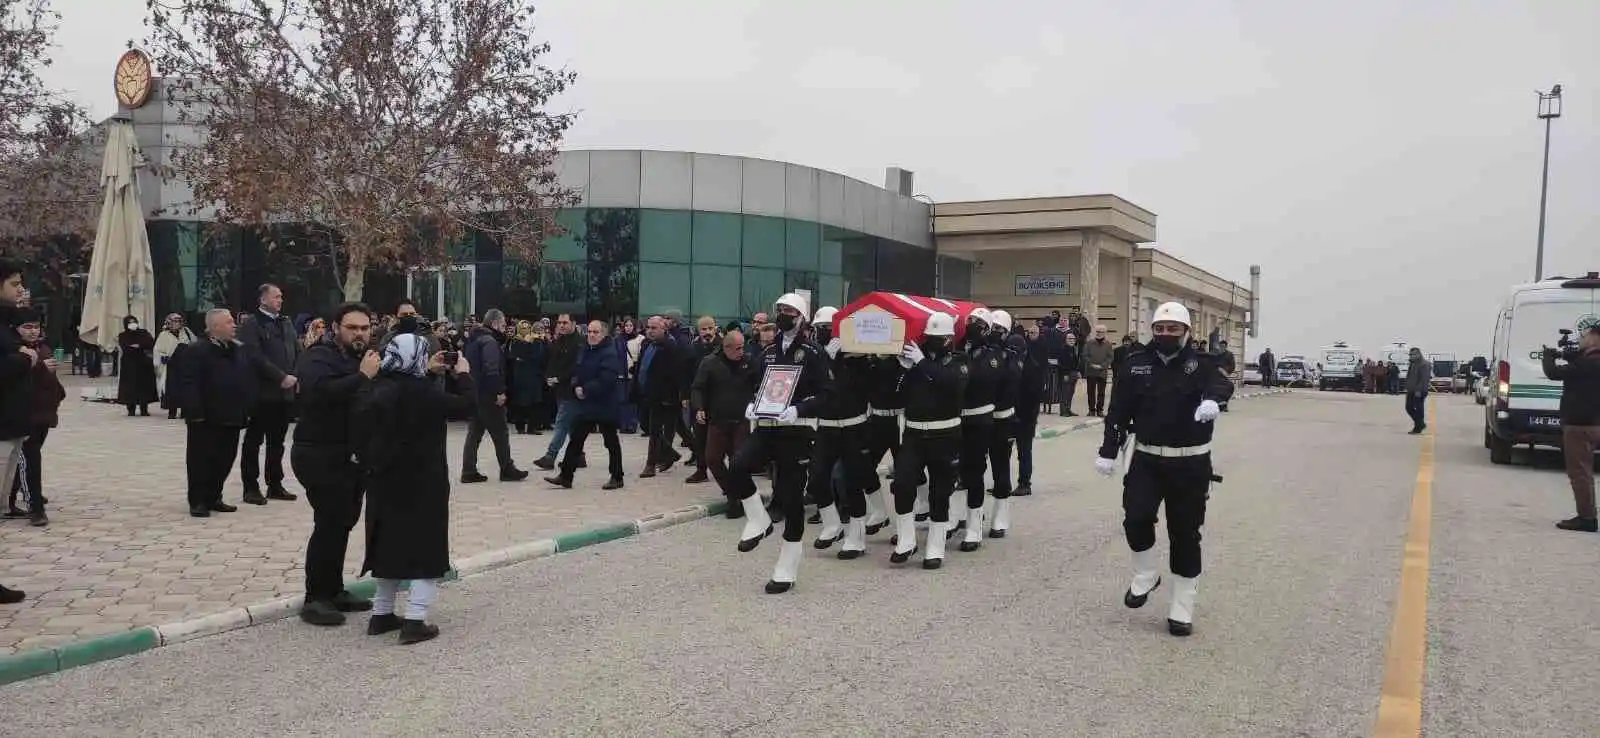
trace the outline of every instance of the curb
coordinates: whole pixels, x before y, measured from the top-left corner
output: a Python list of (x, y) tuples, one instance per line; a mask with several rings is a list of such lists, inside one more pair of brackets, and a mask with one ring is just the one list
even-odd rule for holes
[[(221, 633), (293, 617), (302, 605), (304, 596), (295, 596), (235, 608), (169, 624), (141, 627), (51, 647), (0, 656), (0, 686)], [(622, 523), (602, 525), (473, 555), (457, 561), (442, 579), (452, 581), (521, 563), (673, 526), (726, 512), (727, 501), (718, 499)], [(375, 592), (376, 581), (370, 577), (347, 582), (347, 589), (356, 596), (371, 598)]]

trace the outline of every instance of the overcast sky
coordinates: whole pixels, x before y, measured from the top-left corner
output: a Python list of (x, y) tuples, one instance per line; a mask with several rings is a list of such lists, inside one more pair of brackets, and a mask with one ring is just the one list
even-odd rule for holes
[[(1543, 128), (1533, 91), (1561, 83), (1568, 104), (1553, 136), (1546, 275), (1600, 270), (1600, 3), (1595, 0), (1350, 0), (1340, 3), (1243, 1), (791, 0), (550, 0), (540, 6), (554, 62), (575, 68), (580, 83), (561, 105), (582, 112), (568, 144), (689, 150), (757, 156), (811, 165), (881, 184), (886, 165), (914, 170), (917, 190), (937, 201), (1113, 192), (1159, 214), (1160, 248), (1245, 285), (1253, 262), (1263, 266), (1262, 341), (1281, 355), (1344, 339), (1373, 350), (1395, 339), (1464, 356), (1487, 353), (1495, 307), (1510, 284), (1532, 280)], [(54, 0), (65, 17), (58, 64), (47, 76), (105, 116), (114, 111), (109, 72), (126, 39), (141, 37), (141, 0)]]

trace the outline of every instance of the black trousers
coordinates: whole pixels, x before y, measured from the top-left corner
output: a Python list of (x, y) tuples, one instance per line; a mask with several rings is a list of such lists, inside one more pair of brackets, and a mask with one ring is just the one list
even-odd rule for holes
[(313, 529), (307, 545), (305, 594), (307, 600), (329, 600), (344, 589), (343, 568), (351, 532), (360, 519), (364, 490), (364, 481), (359, 465), (352, 460), (350, 450), (342, 446), (318, 446), (297, 444), (291, 449), (290, 462), (298, 481), (302, 484), (313, 511)]
[(876, 470), (886, 454), (892, 453), (897, 460), (901, 444), (900, 416), (870, 415), (866, 424), (867, 470), (869, 477), (866, 483), (866, 492), (878, 492), (881, 488), (881, 483)]
[(1037, 431), (1037, 417), (1024, 416), (1020, 414), (1015, 418), (1013, 427), (1015, 444), (1015, 452), (1017, 464), (1017, 485), (1031, 485), (1031, 480), (1033, 469), (1033, 444)]
[(268, 490), (281, 489), (284, 478), (283, 463), (291, 406), (286, 402), (261, 402), (256, 407), (245, 430), (240, 460), (240, 472), (246, 493), (259, 492), (262, 473), (260, 462), (260, 452), (264, 441), (266, 446), (265, 461), (265, 482)]
[[(808, 497), (820, 507), (838, 503), (844, 518), (866, 518), (865, 492), (869, 476), (876, 477), (868, 465), (869, 449), (866, 442), (868, 431), (866, 423), (842, 428), (821, 426), (817, 431), (809, 466)], [(842, 463), (844, 470), (844, 500), (836, 499), (832, 476), (827, 472)]]
[(1107, 377), (1085, 377), (1088, 406), (1092, 413), (1102, 413), (1105, 405), (1105, 396), (1107, 385)]
[(1057, 381), (1057, 391), (1058, 414), (1063, 416), (1070, 413), (1078, 381), (1078, 374), (1060, 374)]
[(1189, 457), (1160, 457), (1135, 451), (1128, 473), (1124, 478), (1123, 505), (1125, 515), (1124, 526), (1129, 547), (1135, 552), (1149, 550), (1155, 543), (1159, 508), (1165, 503), (1170, 551), (1170, 570), (1177, 576), (1194, 578), (1201, 574), (1201, 528), (1204, 523), (1212, 466), (1209, 454)]
[(568, 478), (572, 476), (580, 460), (584, 458), (584, 444), (592, 433), (599, 432), (602, 436), (604, 445), (608, 453), (608, 470), (611, 478), (620, 479), (623, 475), (622, 455), (617, 423), (575, 418), (572, 423), (571, 432), (560, 466), (561, 473)]
[(186, 467), (188, 486), (188, 501), (191, 508), (208, 506), (222, 501), (222, 488), (231, 471), (239, 452), (241, 428), (220, 426), (209, 422), (187, 422)]
[(696, 472), (703, 475), (707, 470), (706, 450), (707, 436), (707, 426), (695, 422), (692, 426), (692, 440), (691, 449), (696, 465)]
[(511, 453), (505, 407), (496, 405), (494, 397), (481, 397), (477, 398), (476, 412), (470, 421), (463, 448), (462, 474), (476, 473), (478, 466), (478, 453), (484, 434), (488, 434), (494, 447), (499, 468), (502, 473), (508, 472), (516, 467)]
[(990, 472), (994, 482), (994, 498), (999, 499), (1006, 499), (1011, 496), (1012, 486), (1011, 476), (1012, 444), (1017, 425), (1014, 417), (994, 420), (989, 443), (988, 458)]
[(21, 446), (25, 467), (23, 473), (17, 474), (10, 491), (9, 508), (17, 509), (19, 496), (24, 496), (30, 511), (36, 513), (44, 511), (42, 480), (42, 447), (50, 429), (45, 426), (33, 426)]
[(1405, 408), (1409, 417), (1413, 420), (1415, 428), (1422, 428), (1425, 424), (1425, 408), (1426, 394), (1420, 394), (1413, 392), (1406, 393)]
[(770, 466), (773, 477), (774, 502), (784, 517), (784, 541), (797, 542), (802, 540), (805, 525), (804, 500), (807, 469), (811, 459), (814, 431), (805, 427), (756, 428), (735, 454), (729, 472), (729, 485), (733, 499), (741, 502), (757, 492), (752, 474)]
[(680, 422), (678, 405), (655, 404), (650, 406), (648, 419), (650, 434), (647, 456), (647, 465), (654, 466), (674, 463), (682, 456), (673, 449), (673, 440)]
[[(954, 490), (956, 475), (955, 459), (962, 447), (962, 431), (955, 428), (933, 431), (924, 431), (907, 428), (902, 436), (900, 448), (895, 457), (894, 476), (891, 485), (896, 515), (912, 514), (919, 480), (926, 474), (929, 486), (930, 515), (933, 522), (949, 523), (949, 502)], [(978, 487), (982, 495), (981, 478)]]
[[(984, 506), (986, 491), (985, 478), (994, 426), (992, 415), (964, 417), (961, 427), (959, 474), (965, 491), (968, 509)], [(930, 487), (930, 501), (933, 492)]]

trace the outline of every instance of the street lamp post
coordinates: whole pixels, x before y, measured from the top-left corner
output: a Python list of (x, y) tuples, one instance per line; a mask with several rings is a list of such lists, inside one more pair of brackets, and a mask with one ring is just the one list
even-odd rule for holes
[(1538, 230), (1536, 251), (1535, 282), (1542, 280), (1547, 196), (1548, 187), (1551, 126), (1553, 120), (1561, 116), (1561, 84), (1553, 85), (1549, 93), (1536, 91), (1539, 100), (1538, 118), (1544, 120), (1546, 127), (1545, 132)]

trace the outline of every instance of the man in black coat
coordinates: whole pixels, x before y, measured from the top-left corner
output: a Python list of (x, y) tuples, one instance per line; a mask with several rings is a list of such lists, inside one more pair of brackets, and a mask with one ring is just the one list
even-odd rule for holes
[[(545, 381), (550, 394), (557, 400), (557, 411), (552, 435), (544, 455), (532, 463), (541, 469), (550, 470), (555, 468), (557, 458), (571, 432), (574, 416), (578, 406), (573, 391), (571, 379), (579, 355), (584, 344), (583, 337), (577, 332), (572, 315), (564, 313), (557, 316), (555, 324), (555, 337), (550, 343), (545, 372)], [(586, 466), (581, 455), (578, 469)]]
[[(23, 446), (31, 426), (32, 392), (31, 371), (42, 360), (35, 351), (25, 345), (16, 327), (19, 310), (18, 304), (24, 293), (22, 282), (23, 265), (10, 259), (0, 259), (0, 489), (10, 492), (17, 474), (22, 473)], [(0, 604), (13, 604), (23, 601), (24, 592), (0, 586)]]
[(506, 329), (506, 317), (500, 309), (491, 309), (485, 313), (483, 321), (471, 331), (462, 354), (470, 366), (470, 372), (476, 391), (477, 410), (470, 423), (464, 444), (461, 483), (475, 483), (487, 481), (487, 477), (477, 471), (478, 450), (485, 432), (489, 435), (498, 461), (500, 482), (514, 482), (526, 479), (530, 472), (516, 468), (511, 452), (506, 413), (508, 371), (501, 347)]
[(669, 468), (682, 458), (672, 446), (688, 388), (692, 383), (692, 376), (685, 378), (688, 365), (685, 346), (671, 334), (668, 321), (660, 315), (648, 318), (646, 341), (642, 348), (638, 371), (641, 405), (647, 407), (651, 434), (646, 464), (639, 478), (649, 478)]
[(332, 314), (332, 336), (323, 338), (299, 356), (295, 369), (300, 388), (298, 416), (289, 460), (314, 512), (313, 529), (307, 546), (305, 601), (299, 615), (309, 624), (331, 626), (345, 623), (344, 613), (371, 609), (371, 603), (344, 590), (343, 569), (350, 532), (359, 519), (365, 482), (355, 456), (359, 447), (352, 436), (351, 415), (357, 394), (378, 372), (381, 356), (368, 348), (367, 340), (373, 328), (371, 310), (361, 303), (345, 303)]
[(186, 349), (179, 367), (179, 397), (187, 427), (186, 460), (190, 514), (195, 517), (209, 517), (212, 512), (233, 513), (237, 508), (222, 501), (222, 488), (238, 454), (240, 433), (248, 424), (262, 385), (286, 390), (294, 386), (294, 378), (235, 338), (238, 330), (230, 310), (218, 308), (206, 313), (207, 337), (194, 342)]
[[(300, 352), (299, 338), (290, 318), (281, 314), (284, 293), (275, 285), (268, 283), (258, 287), (258, 311), (244, 316), (237, 327), (238, 340), (255, 355), (270, 363), (282, 375), (288, 375), (288, 381), (263, 375), (256, 392), (257, 401), (249, 419), (244, 436), (240, 469), (245, 489), (243, 501), (250, 504), (265, 505), (268, 499), (292, 501), (298, 498), (283, 487), (283, 469), (284, 445), (295, 395), (295, 379), (292, 374)], [(264, 441), (266, 446), (265, 472), (266, 494), (261, 494), (259, 454)]]

